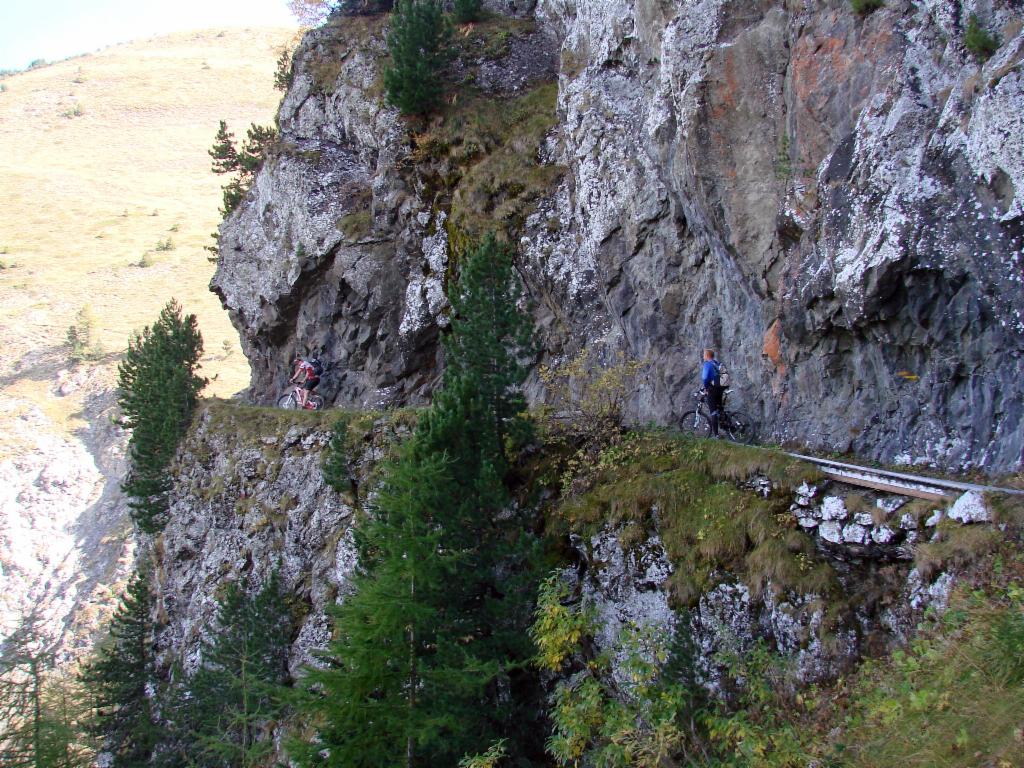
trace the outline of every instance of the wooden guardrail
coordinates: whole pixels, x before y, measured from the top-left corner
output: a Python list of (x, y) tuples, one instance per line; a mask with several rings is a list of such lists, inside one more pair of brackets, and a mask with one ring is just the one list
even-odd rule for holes
[(975, 484), (879, 469), (846, 463), (795, 453), (788, 453), (789, 456), (817, 465), (825, 475), (837, 481), (859, 486), (908, 496), (936, 501), (949, 500), (962, 493), (972, 491), (983, 493), (999, 493), (1015, 495), (1024, 495), (1024, 490), (995, 486)]

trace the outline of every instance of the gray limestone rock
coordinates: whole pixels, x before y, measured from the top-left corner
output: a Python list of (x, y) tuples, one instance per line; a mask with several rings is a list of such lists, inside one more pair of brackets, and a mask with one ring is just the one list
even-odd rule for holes
[[(971, 2), (896, 4), (862, 18), (845, 5), (695, 0), (666, 5), (634, 0), (492, 0), (494, 11), (535, 18), (540, 33), (559, 50), (558, 126), (539, 160), (566, 167), (562, 183), (521, 226), (519, 267), (534, 303), (546, 363), (588, 347), (645, 359), (651, 372), (627, 406), (634, 419), (670, 424), (689, 407), (701, 346), (714, 345), (733, 373), (735, 404), (754, 416), (764, 437), (895, 460), (998, 470), (1019, 467), (1024, 446), (1024, 403), (1020, 389), (1024, 342), (1024, 209), (1022, 32), (1009, 38), (986, 64), (979, 66), (963, 47), (963, 21)], [(338, 365), (323, 389), (338, 404), (419, 402), (437, 381), (445, 274), (434, 270), (426, 253), (437, 226), (419, 219), (440, 205), (406, 175), (409, 142), (395, 112), (382, 106), (374, 87), (384, 43), (373, 24), (356, 35), (337, 25), (308, 33), (296, 56), (296, 78), (280, 109), (283, 149), (266, 163), (250, 196), (221, 230), (221, 262), (213, 284), (239, 328), (253, 368), (252, 398), (272, 399), (292, 353), (321, 346)], [(479, 67), (477, 84), (498, 98), (532, 77), (534, 63), (515, 44), (506, 57)], [(995, 0), (985, 6), (992, 25), (1005, 25), (1016, 12), (1012, 0)], [(527, 389), (534, 401), (546, 396), (536, 378)]]
[(964, 524), (991, 521), (991, 514), (981, 495), (977, 492), (969, 491), (960, 496), (948, 512), (950, 518)]
[(818, 532), (822, 539), (833, 544), (840, 544), (843, 540), (843, 527), (840, 522), (832, 521), (828, 521), (821, 524), (818, 528)]
[(217, 596), (226, 584), (234, 581), (252, 590), (258, 589), (274, 570), (279, 570), (283, 591), (304, 608), (297, 626), (288, 664), (294, 676), (330, 638), (329, 606), (342, 597), (357, 561), (350, 526), (358, 498), (344, 498), (324, 484), (320, 467), (330, 431), (309, 421), (284, 429), (277, 421), (215, 402), (202, 406), (193, 427), (179, 451), (168, 525), (153, 543), (156, 563), (154, 582), (160, 626), (156, 638), (160, 664), (165, 668), (179, 658), (189, 673), (200, 663), (200, 645), (216, 621)]
[(897, 537), (898, 533), (888, 526), (884, 525), (873, 528), (871, 532), (871, 539), (874, 543), (883, 545), (892, 543)]
[(861, 526), (871, 527), (874, 523), (874, 519), (871, 513), (858, 513), (854, 515), (854, 522)]
[(842, 531), (842, 539), (844, 543), (851, 544), (865, 544), (869, 539), (870, 530), (866, 527), (855, 523), (845, 525)]
[(661, 588), (673, 569), (657, 535), (627, 552), (623, 550), (616, 531), (606, 530), (594, 536), (588, 544), (577, 538), (576, 545), (581, 555), (589, 565), (582, 586), (584, 600), (597, 609), (599, 632), (596, 641), (601, 649), (610, 652), (613, 658), (613, 674), (626, 682), (622, 663), (627, 655), (622, 643), (624, 630), (630, 627), (650, 629), (671, 636), (675, 631), (678, 618), (669, 605), (667, 592)]
[(842, 498), (835, 496), (826, 496), (823, 500), (821, 508), (821, 516), (823, 520), (830, 521), (845, 521), (848, 517), (848, 512)]

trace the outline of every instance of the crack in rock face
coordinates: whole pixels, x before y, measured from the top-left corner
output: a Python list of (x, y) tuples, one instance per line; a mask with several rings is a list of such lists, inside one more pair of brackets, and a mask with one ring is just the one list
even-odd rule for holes
[[(543, 348), (539, 362), (554, 363), (587, 348), (643, 359), (649, 372), (626, 405), (631, 419), (670, 425), (691, 406), (701, 348), (715, 347), (733, 375), (734, 404), (759, 422), (761, 437), (904, 463), (1004, 471), (1019, 467), (1024, 449), (1024, 275), (1024, 129), (1024, 39), (1012, 1), (986, 3), (986, 24), (1008, 33), (996, 55), (980, 65), (964, 47), (964, 18), (976, 8), (966, 0), (885, 7), (863, 18), (848, 8), (722, 0), (640, 1), (494, 0), (493, 9), (530, 19), (558, 48), (557, 122), (536, 161), (565, 169), (559, 181), (513, 233)], [(380, 30), (356, 33), (332, 26), (308, 33), (296, 55), (296, 76), (279, 115), (284, 150), (266, 163), (250, 196), (221, 228), (221, 259), (214, 285), (239, 328), (252, 366), (252, 399), (269, 402), (283, 384), (292, 355), (322, 348), (337, 366), (321, 388), (339, 406), (424, 402), (439, 378), (447, 272), (431, 266), (447, 201), (415, 176), (406, 127), (375, 89), (385, 45)], [(507, 58), (487, 62), (482, 83), (515, 84), (523, 58), (514, 44)], [(537, 377), (526, 384), (531, 401), (546, 397)]]

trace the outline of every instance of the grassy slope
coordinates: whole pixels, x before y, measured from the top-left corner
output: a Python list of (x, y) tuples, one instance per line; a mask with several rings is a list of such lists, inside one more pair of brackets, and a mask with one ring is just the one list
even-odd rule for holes
[[(288, 29), (242, 29), (177, 34), (125, 44), (7, 78), (0, 96), (0, 261), (6, 267), (0, 271), (0, 393), (38, 404), (56, 423), (74, 427), (75, 398), (56, 398), (47, 386), (67, 363), (66, 331), (82, 307), (89, 304), (97, 320), (98, 341), (108, 354), (123, 351), (130, 333), (153, 320), (164, 303), (173, 295), (198, 316), (206, 344), (205, 375), (215, 377), (207, 394), (230, 395), (248, 384), (248, 368), (238, 348), (237, 335), (207, 285), (214, 269), (204, 250), (219, 221), (220, 179), (210, 173), (208, 152), (221, 117), (241, 136), (250, 122), (271, 123), (280, 95), (272, 86), (278, 49), (296, 34)], [(157, 243), (170, 237), (174, 250), (156, 252)], [(136, 266), (147, 251), (154, 263), (146, 269)], [(112, 365), (100, 375), (112, 376)]]

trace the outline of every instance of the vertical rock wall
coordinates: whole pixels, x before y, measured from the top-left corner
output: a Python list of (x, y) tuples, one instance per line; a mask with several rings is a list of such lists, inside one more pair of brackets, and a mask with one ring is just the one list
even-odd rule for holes
[[(862, 18), (843, 0), (681, 0), (673, 4), (651, 0), (541, 0), (505, 10), (531, 15), (559, 49), (558, 124), (536, 162), (562, 165), (567, 173), (518, 231), (521, 271), (533, 299), (546, 363), (586, 348), (643, 358), (650, 373), (629, 407), (637, 420), (669, 423), (690, 405), (701, 347), (715, 346), (734, 374), (738, 400), (760, 420), (764, 437), (895, 461), (1006, 470), (1020, 466), (1024, 438), (1022, 281), (1024, 110), (1022, 10), (1011, 0), (895, 1)], [(436, 380), (448, 263), (441, 207), (416, 180), (408, 133), (417, 130), (381, 104), (382, 19), (337, 22), (308, 34), (297, 55), (295, 82), (281, 106), (282, 151), (268, 162), (247, 202), (221, 228), (221, 263), (213, 285), (231, 312), (253, 365), (253, 397), (270, 399), (293, 352), (322, 347), (337, 366), (324, 385), (336, 403), (397, 403), (423, 400)], [(982, 64), (964, 46), (964, 31), (971, 12), (1002, 40), (996, 55)], [(542, 400), (543, 389), (533, 380), (529, 395)], [(511, 55), (496, 65), (516, 67)]]

